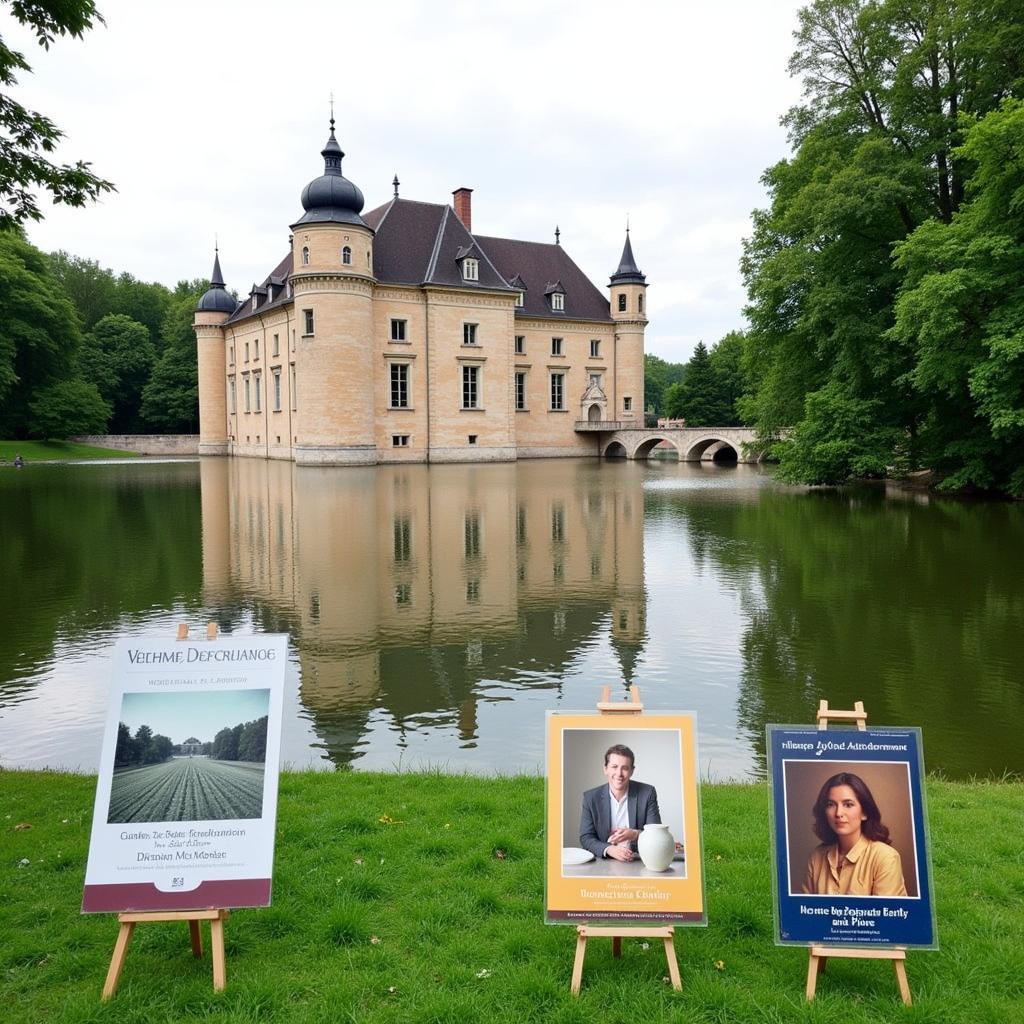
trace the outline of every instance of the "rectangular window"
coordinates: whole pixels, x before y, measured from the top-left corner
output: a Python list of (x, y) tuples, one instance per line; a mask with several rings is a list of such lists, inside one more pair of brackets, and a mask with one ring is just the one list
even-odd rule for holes
[(279, 336), (278, 334), (273, 334), (273, 348), (272, 353), (274, 357), (279, 356), (280, 353)]
[(273, 395), (274, 403), (273, 407), (275, 412), (281, 411), (281, 376), (280, 371), (273, 372)]
[(390, 407), (396, 409), (409, 408), (409, 365), (404, 363), (390, 363)]
[(463, 260), (463, 276), (465, 281), (478, 281), (478, 261), (473, 258), (467, 258)]
[(236, 383), (233, 377), (229, 382), (229, 412), (233, 415), (236, 411)]
[(523, 291), (519, 291), (516, 297), (515, 306), (518, 308), (523, 308), (525, 301), (525, 296)]
[(404, 342), (407, 340), (406, 333), (406, 321), (402, 319), (391, 319), (390, 324), (390, 340), (394, 342)]
[(297, 410), (297, 386), (296, 369), (295, 364), (290, 364), (290, 384), (291, 406), (292, 411)]
[(521, 355), (525, 353), (525, 336), (515, 336), (515, 354)]
[(250, 378), (247, 374), (244, 378), (244, 386), (245, 412), (250, 414), (251, 408), (251, 383)]
[(618, 311), (622, 312), (626, 311), (627, 299), (625, 294), (618, 294)]
[(474, 323), (464, 323), (463, 328), (464, 335), (463, 340), (463, 345), (469, 346), (473, 346), (477, 345), (477, 332), (478, 324)]
[(253, 375), (254, 379), (254, 410), (257, 414), (261, 412), (261, 375), (257, 373)]
[(562, 356), (563, 352), (563, 338), (552, 338), (551, 347), (551, 356)]
[(629, 396), (625, 396), (623, 399), (623, 407), (624, 411), (632, 411), (632, 398)]
[(229, 361), (230, 365), (234, 365), (235, 361), (235, 348), (233, 342), (229, 349)]
[(474, 434), (470, 434), (468, 437), (468, 445), (477, 445), (478, 435)]
[(564, 409), (564, 374), (560, 373), (553, 373), (551, 376), (551, 410), (560, 411)]
[(245, 361), (247, 364), (250, 360), (250, 347), (249, 343), (245, 343)]
[(462, 370), (462, 409), (475, 409), (479, 408), (480, 367), (473, 365), (463, 365)]
[(556, 292), (552, 294), (551, 298), (553, 311), (564, 311), (564, 295)]
[(260, 349), (259, 340), (258, 338), (254, 340), (254, 360), (260, 360)]
[(600, 352), (600, 340), (592, 339), (590, 342), (590, 358), (599, 358)]
[(312, 336), (314, 333), (314, 315), (313, 310), (307, 309), (303, 310), (304, 322), (304, 336)]
[(515, 372), (515, 410), (526, 410), (526, 372)]
[(393, 447), (408, 447), (410, 435), (406, 434), (397, 434), (392, 436), (392, 443)]

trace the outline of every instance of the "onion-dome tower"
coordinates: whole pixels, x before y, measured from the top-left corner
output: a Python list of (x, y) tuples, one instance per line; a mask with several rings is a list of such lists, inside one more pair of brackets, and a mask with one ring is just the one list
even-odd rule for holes
[(332, 114), (329, 137), (321, 153), (325, 164), (323, 174), (308, 183), (301, 194), (304, 213), (292, 226), (293, 268), (291, 277), (297, 336), (296, 355), (297, 390), (301, 400), (295, 414), (295, 462), (310, 464), (368, 464), (376, 462), (374, 423), (374, 363), (372, 358), (373, 234), (360, 215), (364, 202), (362, 191), (342, 174), (343, 152), (335, 136), (335, 122)]

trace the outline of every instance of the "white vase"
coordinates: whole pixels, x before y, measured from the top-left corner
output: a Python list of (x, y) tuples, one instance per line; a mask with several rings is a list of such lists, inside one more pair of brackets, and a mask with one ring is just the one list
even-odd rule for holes
[(637, 845), (640, 857), (645, 867), (654, 871), (663, 871), (667, 869), (673, 860), (675, 848), (674, 838), (665, 824), (647, 824), (639, 836)]

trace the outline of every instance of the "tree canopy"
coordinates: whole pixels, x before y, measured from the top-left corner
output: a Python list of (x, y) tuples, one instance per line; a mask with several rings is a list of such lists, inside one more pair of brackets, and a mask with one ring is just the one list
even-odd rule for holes
[[(790, 71), (803, 79), (804, 100), (784, 116), (794, 153), (764, 173), (771, 205), (756, 213), (742, 263), (750, 300), (743, 360), (749, 383), (739, 408), (768, 441), (792, 427), (790, 438), (776, 447), (787, 476), (812, 483), (834, 482), (841, 474), (884, 473), (895, 467), (928, 466), (945, 474), (947, 484), (1008, 487), (1016, 470), (1004, 461), (995, 421), (983, 412), (987, 378), (976, 369), (987, 351), (983, 332), (942, 319), (932, 301), (960, 285), (960, 310), (965, 311), (995, 283), (948, 276), (942, 286), (926, 269), (929, 259), (946, 256), (944, 247), (980, 245), (981, 215), (964, 213), (981, 186), (983, 151), (1000, 139), (1006, 175), (1020, 186), (1024, 180), (1012, 116), (990, 131), (980, 125), (1001, 115), (1001, 102), (1024, 91), (1024, 20), (1016, 0), (816, 0), (801, 10)], [(999, 402), (1006, 402), (1008, 361), (1004, 360)], [(1003, 274), (1013, 262), (1003, 249)]]
[[(31, 67), (23, 54), (10, 48), (0, 36), (0, 149), (0, 232), (24, 222), (41, 218), (36, 195), (38, 190), (48, 191), (54, 202), (80, 206), (115, 188), (113, 184), (93, 174), (88, 163), (59, 164), (50, 159), (63, 134), (50, 119), (14, 100), (8, 91), (18, 83), (18, 72), (31, 72)], [(10, 12), (16, 20), (33, 31), (39, 44), (47, 50), (59, 35), (79, 38), (97, 22), (104, 21), (91, 0), (9, 0)]]

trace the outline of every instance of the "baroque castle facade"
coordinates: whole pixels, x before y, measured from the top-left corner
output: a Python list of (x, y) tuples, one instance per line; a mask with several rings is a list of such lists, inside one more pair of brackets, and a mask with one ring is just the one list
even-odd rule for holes
[(471, 189), (456, 189), (452, 206), (400, 199), (396, 177), (392, 200), (363, 215), (363, 193), (343, 175), (333, 121), (323, 155), (325, 172), (302, 190), (303, 215), (291, 227), (291, 252), (240, 302), (227, 292), (217, 255), (210, 287), (197, 305), (194, 321), (198, 347), (201, 452), (293, 460), (301, 464), (364, 464), (411, 462), (509, 461), (527, 457), (592, 455), (598, 453), (596, 424), (643, 427), (646, 278), (635, 265), (628, 230), (622, 256), (606, 296), (590, 282), (557, 241), (547, 244), (478, 235), (472, 232)]

